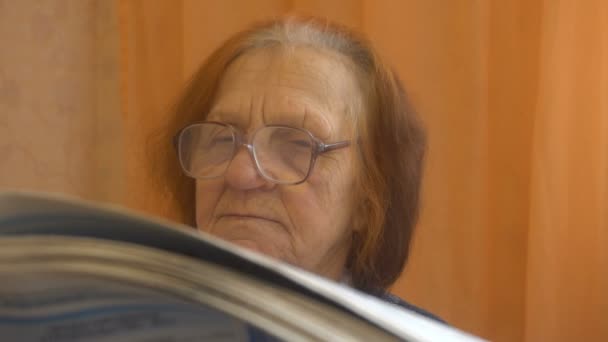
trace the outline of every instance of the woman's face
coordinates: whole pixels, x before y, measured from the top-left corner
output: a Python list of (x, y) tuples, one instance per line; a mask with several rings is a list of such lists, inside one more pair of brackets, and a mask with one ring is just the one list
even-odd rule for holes
[[(352, 232), (351, 227), (354, 174), (353, 161), (353, 146), (320, 154), (308, 179), (298, 185), (277, 185), (258, 175), (253, 160), (245, 147), (239, 149), (223, 177), (196, 181), (196, 218), (198, 228), (226, 240), (282, 260), (330, 278), (339, 279), (342, 275), (350, 247)], [(344, 65), (340, 57), (306, 48), (289, 49), (261, 49), (250, 52), (234, 61), (224, 75), (216, 100), (206, 120), (229, 123), (243, 132), (247, 139), (257, 129), (266, 125), (277, 124), (306, 129), (325, 143), (330, 143), (353, 139), (353, 130), (348, 106), (360, 97), (355, 77)]]

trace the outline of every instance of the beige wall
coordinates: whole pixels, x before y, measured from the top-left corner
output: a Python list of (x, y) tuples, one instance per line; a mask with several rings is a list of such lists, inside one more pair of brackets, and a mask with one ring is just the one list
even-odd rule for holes
[(122, 116), (119, 99), (118, 30), (114, 3), (110, 1), (59, 1), (0, 1), (0, 103), (0, 188), (14, 188), (64, 192), (88, 198), (106, 200), (118, 200), (122, 198), (123, 171)]

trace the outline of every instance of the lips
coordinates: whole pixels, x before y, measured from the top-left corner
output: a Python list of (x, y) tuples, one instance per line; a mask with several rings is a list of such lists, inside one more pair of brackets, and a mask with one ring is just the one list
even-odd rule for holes
[(269, 221), (275, 223), (280, 224), (282, 223), (278, 221), (270, 218), (258, 215), (253, 214), (227, 213), (228, 214), (223, 214), (219, 216), (220, 219), (224, 218), (241, 219), (253, 219)]

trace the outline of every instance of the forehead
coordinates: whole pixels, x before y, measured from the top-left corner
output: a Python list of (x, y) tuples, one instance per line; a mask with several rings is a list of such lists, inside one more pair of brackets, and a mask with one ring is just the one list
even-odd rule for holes
[(264, 124), (287, 124), (301, 126), (309, 125), (316, 129), (341, 130), (346, 124), (348, 113), (358, 97), (357, 83), (346, 58), (328, 51), (320, 51), (305, 47), (286, 47), (260, 49), (249, 52), (235, 60), (226, 71), (222, 79), (211, 118), (219, 116), (224, 120), (230, 120), (241, 125), (250, 125), (257, 122)]

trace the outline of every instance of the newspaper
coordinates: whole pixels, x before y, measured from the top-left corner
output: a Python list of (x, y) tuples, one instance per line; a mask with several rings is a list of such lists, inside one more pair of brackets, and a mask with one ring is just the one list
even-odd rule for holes
[(17, 274), (13, 277), (5, 277), (0, 284), (0, 328), (3, 340), (18, 341), (62, 342), (80, 341), (86, 338), (89, 341), (178, 341), (182, 342), (197, 341), (255, 341), (254, 330), (246, 323), (212, 308), (193, 304), (152, 290), (100, 279), (94, 279), (82, 276), (64, 274), (60, 277), (52, 273), (41, 278), (39, 274), (27, 282), (27, 276)]
[[(233, 245), (187, 227), (143, 216), (115, 206), (103, 206), (57, 196), (22, 194), (0, 194), (0, 235), (55, 234), (117, 240), (160, 249), (214, 263), (264, 281), (271, 281), (273, 285), (296, 292), (343, 310), (404, 340), (421, 341), (482, 341), (480, 339), (350, 288), (330, 281), (287, 264)], [(206, 318), (211, 322), (219, 322), (221, 317), (201, 308), (200, 315), (191, 313), (199, 309), (187, 303), (178, 303), (153, 294), (150, 298), (150, 305), (169, 305), (177, 310), (167, 310), (167, 316), (152, 316), (137, 322), (146, 328), (138, 332), (142, 336), (158, 336), (151, 332), (158, 326), (171, 327), (167, 322), (173, 322), (183, 334), (156, 340), (143, 337), (142, 341), (187, 341), (189, 337), (200, 339), (193, 330), (191, 336), (188, 327), (201, 324)], [(249, 330), (247, 324), (225, 318), (222, 324), (213, 323), (216, 329), (208, 329), (215, 336), (225, 336), (230, 340), (254, 340), (257, 335)], [(124, 311), (135, 321), (146, 312)], [(106, 286), (115, 293), (125, 293), (117, 290), (117, 286)], [(78, 329), (65, 331), (87, 330), (84, 322)], [(0, 320), (0, 327), (10, 322)], [(117, 324), (110, 321), (107, 325), (113, 329), (112, 324)], [(124, 302), (115, 298), (115, 304)], [(86, 310), (95, 310), (93, 305)], [(46, 335), (52, 330), (45, 330)]]

